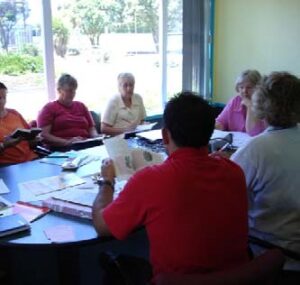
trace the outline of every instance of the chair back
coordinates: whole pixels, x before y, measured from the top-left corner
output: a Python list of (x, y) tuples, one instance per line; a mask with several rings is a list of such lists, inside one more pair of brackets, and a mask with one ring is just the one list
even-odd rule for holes
[(282, 269), (285, 259), (283, 253), (277, 249), (266, 250), (265, 253), (244, 264), (233, 269), (204, 274), (176, 274), (174, 273), (156, 275), (155, 284), (160, 285), (226, 285), (269, 285), (274, 284)]

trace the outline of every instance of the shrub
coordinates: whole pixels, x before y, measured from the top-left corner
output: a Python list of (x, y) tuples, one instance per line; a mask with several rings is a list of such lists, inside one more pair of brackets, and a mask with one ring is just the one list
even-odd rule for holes
[(7, 53), (9, 54), (4, 54), (0, 55), (0, 73), (10, 75), (18, 75), (28, 73), (38, 73), (42, 71), (43, 69), (43, 61), (41, 57), (39, 56), (34, 56), (23, 54)]

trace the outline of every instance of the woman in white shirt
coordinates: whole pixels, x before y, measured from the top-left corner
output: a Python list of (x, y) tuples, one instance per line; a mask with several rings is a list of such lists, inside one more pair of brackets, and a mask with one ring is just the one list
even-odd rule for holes
[(118, 75), (118, 85), (119, 93), (111, 98), (104, 112), (101, 124), (101, 129), (102, 133), (109, 135), (117, 135), (129, 131), (134, 130), (137, 126), (143, 122), (146, 116), (146, 113), (142, 97), (138, 94), (134, 94), (135, 77), (130, 73), (122, 73)]

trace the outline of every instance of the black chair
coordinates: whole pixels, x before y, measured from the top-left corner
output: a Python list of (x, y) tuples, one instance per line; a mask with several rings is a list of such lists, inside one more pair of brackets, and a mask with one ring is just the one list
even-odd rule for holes
[(102, 269), (103, 273), (102, 283), (100, 284), (107, 285), (141, 285), (148, 284), (152, 276), (152, 268), (149, 262), (144, 259), (139, 257), (121, 254), (119, 255), (115, 255), (110, 252), (102, 252), (99, 256), (99, 264)]
[(101, 114), (102, 113), (98, 112), (91, 110), (90, 112), (94, 121), (96, 129), (99, 134), (101, 133)]
[(233, 269), (203, 274), (177, 274), (173, 273), (159, 274), (155, 279), (155, 284), (160, 285), (267, 285), (276, 284), (277, 279), (280, 274), (285, 259), (283, 253), (277, 249), (272, 249), (248, 262)]

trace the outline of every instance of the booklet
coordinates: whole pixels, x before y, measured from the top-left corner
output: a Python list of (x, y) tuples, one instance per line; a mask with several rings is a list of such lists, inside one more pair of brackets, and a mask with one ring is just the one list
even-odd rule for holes
[(15, 214), (19, 214), (28, 222), (32, 222), (43, 216), (49, 212), (50, 212), (50, 209), (46, 207), (39, 206), (31, 204), (26, 202), (19, 201), (15, 203), (12, 208), (12, 212)]
[(104, 144), (108, 153), (110, 158), (113, 159), (116, 172), (117, 181), (127, 180), (136, 171), (148, 166), (161, 163), (164, 161), (165, 157), (162, 153), (156, 153), (143, 148), (136, 148), (132, 149), (128, 147), (127, 141), (120, 136), (115, 137), (104, 140)]
[(40, 128), (30, 128), (32, 129), (17, 128), (14, 132), (10, 134), (10, 137), (15, 138), (15, 139), (20, 137), (26, 140), (31, 140), (35, 138), (40, 132), (41, 134), (42, 129)]
[(3, 216), (5, 217), (0, 217), (0, 237), (6, 236), (15, 233), (23, 231), (28, 230), (30, 229), (30, 225), (21, 215), (17, 214), (12, 214), (14, 215)]

